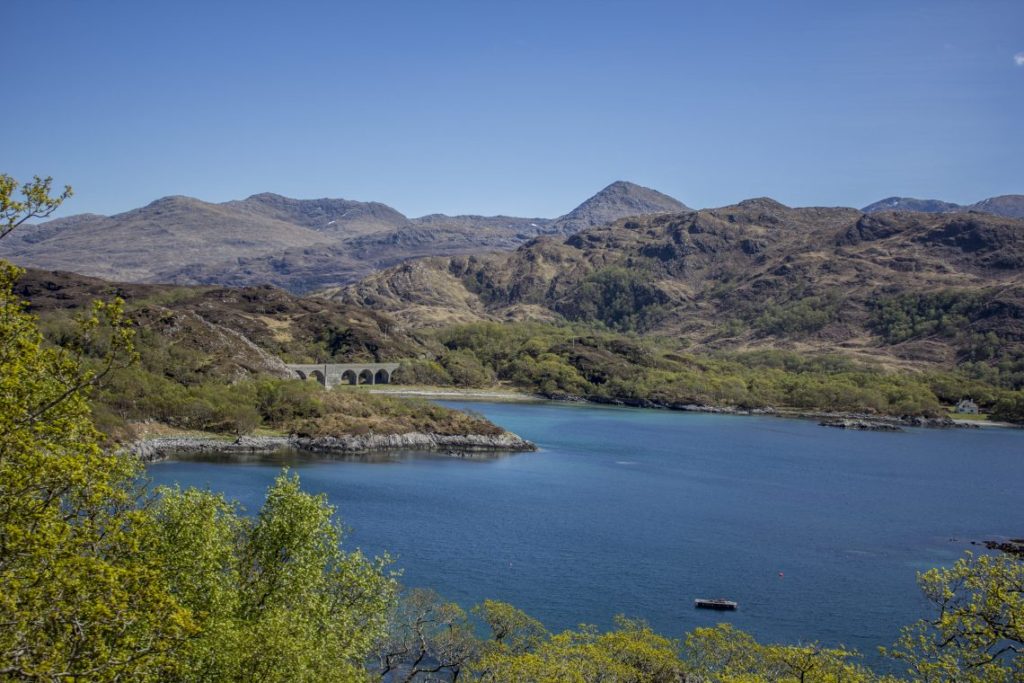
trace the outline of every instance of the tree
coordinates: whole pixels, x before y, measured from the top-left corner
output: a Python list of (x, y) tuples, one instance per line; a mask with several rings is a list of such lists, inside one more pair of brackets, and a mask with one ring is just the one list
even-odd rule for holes
[(71, 186), (66, 186), (60, 195), (52, 196), (52, 178), (48, 177), (44, 179), (37, 176), (20, 187), (21, 200), (14, 195), (19, 183), (9, 175), (0, 173), (0, 240), (28, 220), (50, 216), (73, 192)]
[(391, 614), (388, 632), (375, 646), (374, 673), (383, 681), (428, 683), (438, 681), (457, 681), (468, 663), (476, 654), (480, 646), (465, 612), (456, 604), (445, 602), (433, 590), (413, 589), (404, 595)]
[[(0, 261), (0, 625), (0, 677), (60, 679), (79, 677), (99, 681), (141, 676), (161, 666), (167, 653), (195, 631), (189, 614), (170, 593), (149, 545), (143, 511), (136, 506), (139, 464), (128, 457), (100, 450), (100, 434), (92, 425), (88, 396), (92, 384), (120, 357), (131, 354), (131, 332), (124, 320), (120, 302), (97, 304), (80, 322), (78, 348), (96, 341), (106, 319), (107, 366), (97, 371), (83, 368), (74, 350), (44, 346), (36, 321), (12, 291), (20, 270)], [(71, 191), (57, 198), (48, 197), (49, 179), (24, 185), (24, 200), (13, 199), (14, 180), (0, 174), (0, 238), (32, 216), (49, 215)]]
[(1011, 555), (975, 555), (968, 553), (951, 567), (933, 569), (918, 575), (918, 581), (925, 596), (938, 612), (931, 618), (922, 620), (904, 630), (894, 648), (883, 651), (908, 665), (914, 679), (927, 682), (952, 681), (967, 683), (1024, 681), (1024, 561)]
[(542, 623), (509, 604), (491, 600), (487, 600), (473, 609), (474, 613), (485, 621), (491, 630), (491, 639), (496, 646), (512, 653), (522, 653), (534, 649), (549, 636)]
[(255, 519), (241, 516), (237, 507), (210, 491), (162, 489), (153, 509), (153, 524), (173, 594), (190, 610), (197, 625), (197, 633), (175, 653), (180, 665), (174, 676), (175, 681), (349, 681), (365, 679), (364, 664), (373, 646), (384, 635), (397, 584), (385, 569), (388, 559), (368, 560), (358, 552), (346, 553), (340, 549), (341, 532), (324, 497), (302, 493), (297, 477), (281, 474), (268, 491), (266, 502)]
[[(268, 491), (267, 501), (254, 519), (241, 516), (235, 506), (210, 492), (165, 490), (151, 497), (140, 484), (141, 464), (127, 453), (104, 451), (88, 403), (95, 382), (134, 355), (132, 329), (120, 301), (96, 303), (59, 347), (45, 345), (36, 322), (12, 291), (20, 270), (0, 260), (0, 680), (93, 681), (350, 681), (366, 679), (365, 660), (384, 630), (395, 591), (395, 580), (386, 570), (387, 558), (374, 560), (340, 550), (341, 530), (325, 498), (302, 493), (297, 478), (283, 474)], [(26, 184), (24, 201), (11, 198), (17, 185), (9, 176), (0, 176), (1, 237), (32, 215), (46, 215), (71, 193), (49, 198), (49, 180)]]
[[(512, 618), (519, 625), (515, 632), (526, 634), (526, 638), (512, 639), (521, 648), (498, 642), (482, 649), (482, 655), (471, 663), (472, 679), (490, 683), (526, 683), (536, 681), (558, 681), (562, 683), (619, 682), (640, 683), (677, 683), (682, 680), (683, 666), (678, 654), (678, 643), (656, 634), (644, 623), (621, 617), (616, 617), (616, 629), (601, 634), (595, 627), (585, 625), (574, 631), (567, 631), (551, 636), (539, 637), (538, 624), (520, 613)], [(499, 604), (502, 621), (518, 610)], [(495, 602), (490, 604), (489, 612), (494, 615)]]
[(864, 683), (876, 681), (896, 681), (887, 677), (879, 677), (853, 661), (859, 656), (856, 652), (842, 648), (826, 648), (815, 643), (794, 645), (761, 644), (748, 634), (728, 624), (720, 624), (716, 627), (698, 628), (687, 635), (685, 646), (686, 660), (689, 672), (699, 680), (710, 683), (744, 681), (751, 683)]

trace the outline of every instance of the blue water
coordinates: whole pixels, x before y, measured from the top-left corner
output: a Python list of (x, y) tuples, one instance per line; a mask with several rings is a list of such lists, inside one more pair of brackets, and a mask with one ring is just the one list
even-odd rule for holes
[[(459, 403), (538, 443), (541, 451), (482, 461), (402, 454), (379, 462), (289, 460), (308, 491), (325, 492), (352, 530), (346, 544), (376, 555), (386, 550), (395, 555), (406, 585), (430, 587), (467, 607), (489, 597), (512, 602), (556, 630), (586, 622), (608, 627), (616, 613), (642, 617), (663, 634), (679, 637), (692, 628), (727, 620), (767, 641), (790, 642), (813, 640), (858, 648), (874, 662), (876, 646), (893, 642), (900, 626), (927, 614), (915, 584), (915, 571), (953, 562), (974, 539), (1024, 535), (1024, 430), (913, 430), (903, 433), (846, 432), (805, 421), (567, 405)], [(255, 463), (164, 462), (148, 469), (155, 482), (211, 487), (256, 510), (282, 461), (269, 458)], [(691, 607), (695, 597), (726, 597), (741, 603), (736, 613), (705, 612)]]

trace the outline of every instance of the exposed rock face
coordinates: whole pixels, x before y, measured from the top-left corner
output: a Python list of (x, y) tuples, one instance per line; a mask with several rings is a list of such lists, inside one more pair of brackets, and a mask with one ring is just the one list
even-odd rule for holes
[(819, 423), (822, 426), (851, 430), (870, 431), (899, 432), (903, 431), (901, 427), (887, 422), (874, 421), (859, 419), (836, 419), (832, 420), (826, 420)]
[(472, 453), (503, 452), (527, 452), (536, 450), (536, 445), (508, 431), (495, 435), (446, 435), (416, 432), (403, 434), (383, 435), (371, 434), (309, 438), (292, 436), (286, 437), (240, 437), (233, 442), (216, 439), (173, 437), (157, 438), (134, 443), (128, 450), (145, 461), (152, 462), (179, 455), (210, 453), (241, 454), (268, 453), (284, 450), (292, 450), (324, 454), (352, 454), (385, 451), (417, 450), (442, 452), (457, 456)]
[(820, 421), (818, 425), (844, 429), (876, 431), (902, 431), (902, 427), (919, 427), (937, 429), (976, 429), (980, 427), (976, 424), (955, 421), (947, 417), (930, 418), (915, 416), (906, 416), (898, 418), (891, 418), (868, 416), (859, 414), (849, 415), (836, 415), (832, 414)]

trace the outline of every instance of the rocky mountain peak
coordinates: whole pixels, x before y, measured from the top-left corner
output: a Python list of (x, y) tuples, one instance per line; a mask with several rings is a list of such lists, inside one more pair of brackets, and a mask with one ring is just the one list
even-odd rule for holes
[(678, 200), (655, 190), (622, 180), (612, 183), (554, 222), (555, 231), (566, 235), (575, 233), (588, 228), (607, 224), (626, 217), (663, 213), (682, 212), (692, 210)]

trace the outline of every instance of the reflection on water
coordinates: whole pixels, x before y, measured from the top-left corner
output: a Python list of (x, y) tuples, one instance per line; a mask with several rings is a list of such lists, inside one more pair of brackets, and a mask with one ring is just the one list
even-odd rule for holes
[(205, 452), (201, 453), (183, 452), (170, 452), (167, 460), (184, 463), (259, 464), (290, 466), (323, 462), (369, 463), (378, 464), (401, 463), (416, 459), (434, 459), (472, 461), (489, 461), (513, 455), (506, 451), (441, 452), (435, 451), (384, 451), (359, 453), (343, 452), (315, 452), (293, 449), (282, 449), (271, 452), (249, 453)]

